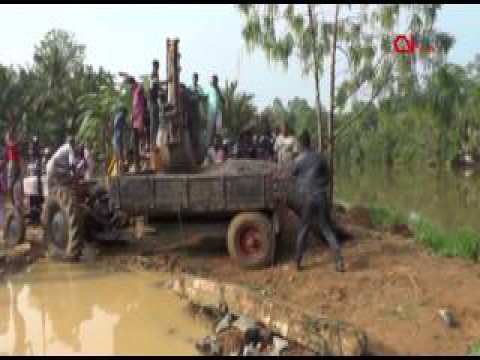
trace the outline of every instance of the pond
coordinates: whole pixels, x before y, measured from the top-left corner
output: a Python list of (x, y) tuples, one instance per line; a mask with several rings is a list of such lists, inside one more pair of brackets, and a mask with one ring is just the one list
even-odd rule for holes
[(186, 303), (180, 300), (177, 296), (158, 286), (161, 275), (149, 273), (131, 273), (109, 272), (93, 265), (52, 263), (45, 261), (40, 261), (23, 273), (13, 276), (5, 283), (0, 283), (0, 355), (54, 355), (67, 354), (130, 355), (200, 355), (195, 347), (195, 341), (210, 333), (206, 325), (194, 320), (186, 310)]
[(468, 228), (480, 232), (480, 222), (478, 218), (480, 211), (480, 173), (458, 173), (448, 170), (431, 169), (427, 167), (395, 168), (390, 171), (384, 167), (376, 166), (347, 166), (342, 164), (337, 167), (335, 177), (336, 185), (335, 192), (337, 198), (351, 204), (378, 205), (397, 211), (408, 213), (413, 212), (446, 229), (453, 230), (461, 228)]

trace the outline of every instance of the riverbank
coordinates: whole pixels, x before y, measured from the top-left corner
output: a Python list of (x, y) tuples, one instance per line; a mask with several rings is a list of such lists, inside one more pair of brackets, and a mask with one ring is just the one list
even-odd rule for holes
[[(141, 269), (191, 274), (218, 281), (241, 285), (271, 300), (291, 304), (296, 308), (351, 323), (366, 331), (370, 352), (389, 354), (446, 354), (459, 355), (466, 354), (472, 345), (479, 340), (480, 328), (480, 265), (470, 260), (431, 256), (431, 251), (420, 245), (408, 226), (387, 226), (390, 221), (368, 209), (357, 207), (347, 210), (338, 207), (335, 216), (339, 225), (351, 236), (342, 246), (347, 268), (345, 273), (335, 273), (331, 254), (325, 246), (319, 245), (309, 248), (305, 261), (306, 270), (298, 273), (293, 266), (293, 244), (298, 228), (297, 219), (291, 214), (276, 265), (265, 269), (252, 271), (243, 270), (236, 266), (228, 256), (223, 240), (203, 237), (195, 230), (185, 226), (181, 232), (175, 224), (162, 226), (145, 236), (143, 241), (124, 246), (101, 246), (99, 255), (90, 259), (101, 266), (121, 270), (136, 270)], [(459, 327), (449, 327), (441, 317), (438, 312), (445, 309), (452, 313), (459, 323)]]
[[(227, 255), (225, 245), (217, 240), (203, 238), (194, 232), (185, 231), (182, 237), (165, 228), (136, 247), (136, 257), (126, 249), (117, 249), (116, 256), (109, 255), (101, 256), (103, 263), (120, 268), (157, 270), (192, 274), (219, 281), (240, 284), (268, 298), (292, 304), (296, 307), (333, 318), (347, 321), (366, 331), (368, 338), (370, 352), (388, 354), (446, 354), (459, 355), (468, 353), (470, 348), (478, 339), (480, 332), (480, 266), (474, 262), (457, 258), (433, 257), (427, 249), (417, 243), (405, 227), (393, 227), (389, 232), (370, 219), (368, 210), (357, 207), (349, 211), (338, 210), (335, 216), (342, 228), (350, 234), (350, 238), (342, 248), (348, 270), (344, 273), (335, 273), (330, 251), (320, 244), (309, 249), (305, 261), (306, 270), (298, 273), (293, 266), (293, 242), (299, 225), (293, 216), (289, 219), (290, 227), (286, 232), (283, 247), (274, 266), (262, 270), (246, 271), (238, 268)], [(456, 317), (460, 327), (452, 328), (448, 326), (438, 313), (446, 309)]]

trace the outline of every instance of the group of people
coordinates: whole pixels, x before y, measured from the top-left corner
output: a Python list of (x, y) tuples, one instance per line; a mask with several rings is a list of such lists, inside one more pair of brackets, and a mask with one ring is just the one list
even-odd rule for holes
[(5, 137), (4, 154), (0, 159), (0, 225), (5, 221), (4, 207), (7, 202), (19, 209), (23, 209), (24, 189), (23, 178), (28, 175), (37, 177), (36, 187), (36, 195), (41, 197), (45, 195), (43, 190), (44, 186), (42, 178), (46, 174), (46, 184), (49, 188), (57, 182), (63, 183), (71, 179), (71, 176), (75, 173), (77, 177), (88, 180), (94, 178), (96, 165), (91, 148), (86, 145), (75, 146), (72, 137), (68, 137), (66, 142), (52, 155), (49, 148), (45, 147), (42, 151), (38, 137), (34, 136), (28, 144), (28, 155), (21, 152), (27, 153), (26, 148), (23, 144), (19, 134), (13, 126), (7, 130)]
[[(161, 147), (164, 111), (168, 102), (166, 95), (167, 81), (160, 81), (159, 74), (159, 61), (153, 59), (148, 92), (148, 97), (143, 85), (132, 76), (127, 76), (126, 80), (132, 91), (132, 101), (131, 122), (128, 121), (128, 109), (124, 106), (119, 106), (113, 117), (113, 143), (117, 173), (123, 172), (126, 164), (133, 163), (132, 171), (140, 171), (140, 160), (143, 154), (147, 154), (154, 147)], [(198, 73), (193, 73), (191, 86), (185, 87), (180, 83), (180, 93), (186, 92), (189, 99), (189, 109), (192, 121), (188, 123), (192, 134), (200, 134), (200, 129), (198, 121), (199, 107), (200, 102), (205, 100), (207, 105), (208, 123), (204, 141), (205, 148), (201, 150), (197, 135), (192, 137), (192, 146), (202, 154), (215, 145), (215, 136), (222, 133), (222, 108), (224, 99), (219, 87), (217, 75), (213, 75), (209, 87), (205, 92), (200, 85)], [(127, 150), (125, 134), (129, 128), (132, 135), (130, 145)]]
[(270, 130), (270, 126), (266, 125), (260, 133), (256, 134), (250, 129), (242, 132), (235, 141), (224, 138), (221, 134), (216, 134), (214, 141), (209, 153), (209, 159), (214, 163), (222, 162), (229, 158), (244, 159), (255, 159), (275, 161), (281, 164), (286, 164), (294, 159), (298, 153), (299, 149), (298, 141), (289, 129), (288, 123), (286, 121), (281, 128), (277, 128), (273, 131)]

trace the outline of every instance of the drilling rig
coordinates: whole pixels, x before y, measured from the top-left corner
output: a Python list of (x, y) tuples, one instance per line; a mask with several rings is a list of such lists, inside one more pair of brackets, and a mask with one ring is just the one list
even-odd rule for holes
[(185, 85), (179, 82), (180, 68), (179, 39), (167, 39), (166, 47), (167, 51), (167, 77), (165, 93), (164, 97), (166, 100), (161, 110), (163, 113), (160, 129), (162, 133), (162, 138), (160, 150), (161, 155), (164, 161), (164, 171), (167, 173), (193, 173), (198, 171), (201, 160), (198, 155), (202, 152), (198, 147), (194, 148), (193, 144), (198, 144), (199, 133), (192, 133), (192, 122), (199, 121), (197, 118), (192, 118), (192, 113), (191, 108), (192, 104)]

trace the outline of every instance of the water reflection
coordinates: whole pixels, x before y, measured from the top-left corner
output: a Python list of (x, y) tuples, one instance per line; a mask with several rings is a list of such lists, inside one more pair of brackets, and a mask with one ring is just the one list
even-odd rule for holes
[(437, 169), (413, 167), (397, 168), (389, 169), (371, 165), (361, 168), (343, 165), (338, 167), (336, 171), (336, 190), (337, 196), (348, 202), (359, 204), (378, 204), (405, 212), (416, 212), (436, 223), (450, 229), (466, 227), (480, 231), (480, 223), (477, 215), (480, 210), (480, 172), (455, 173), (451, 171)]
[(99, 269), (87, 269), (77, 265), (41, 263), (34, 266), (30, 273), (16, 276), (7, 285), (0, 285), (1, 310), (0, 315), (0, 353), (13, 355), (30, 354), (85, 354), (196, 355), (197, 353), (189, 338), (198, 338), (206, 335), (207, 330), (202, 324), (196, 323), (185, 313), (183, 304), (174, 295), (162, 290), (156, 289), (153, 285), (158, 278), (151, 274), (105, 274)]

